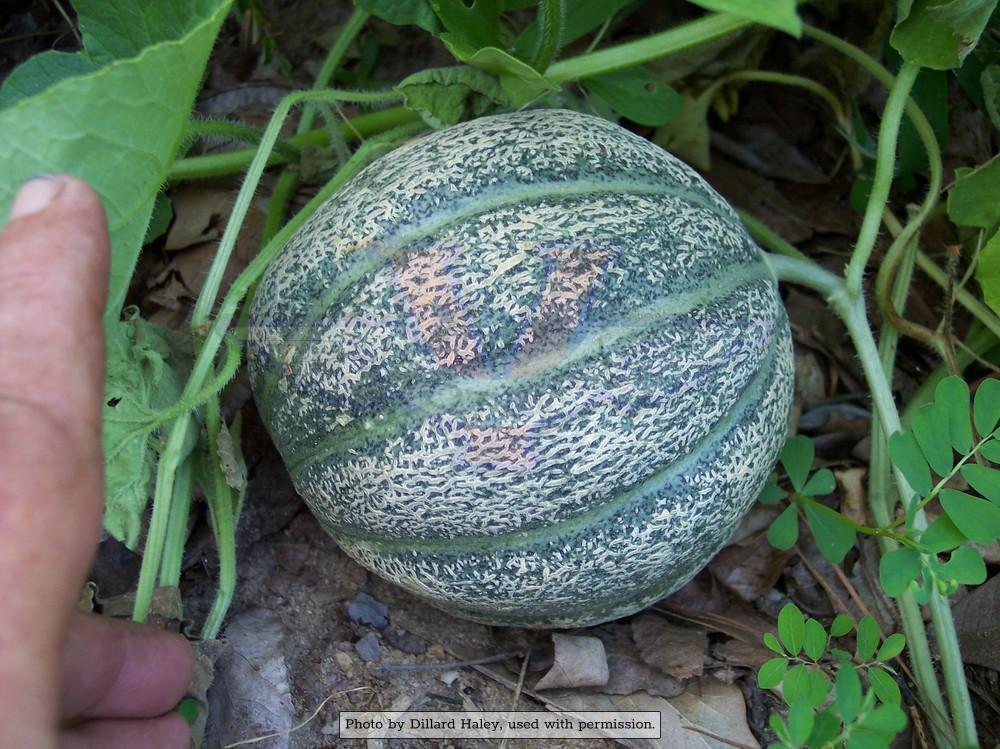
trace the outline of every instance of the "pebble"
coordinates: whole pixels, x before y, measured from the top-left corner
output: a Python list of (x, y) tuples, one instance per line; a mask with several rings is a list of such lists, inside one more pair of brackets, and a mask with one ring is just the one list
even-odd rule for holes
[(381, 648), (377, 636), (373, 633), (368, 633), (355, 643), (355, 649), (358, 655), (363, 661), (370, 662), (379, 660), (381, 656)]
[(360, 592), (347, 606), (347, 612), (350, 619), (356, 623), (382, 630), (389, 625), (388, 609), (384, 604), (364, 592)]

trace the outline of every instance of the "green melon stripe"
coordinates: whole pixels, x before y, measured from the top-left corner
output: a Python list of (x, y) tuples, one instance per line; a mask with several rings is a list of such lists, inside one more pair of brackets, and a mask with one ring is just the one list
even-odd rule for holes
[[(304, 330), (310, 329), (338, 298), (367, 276), (386, 266), (394, 257), (414, 244), (426, 239), (458, 222), (511, 205), (560, 197), (572, 197), (604, 193), (651, 194), (679, 197), (713, 213), (741, 233), (743, 225), (733, 216), (722, 211), (701, 193), (690, 189), (629, 180), (615, 180), (604, 182), (578, 180), (571, 182), (546, 182), (485, 197), (481, 195), (471, 196), (459, 205), (458, 209), (417, 224), (410, 230), (388, 235), (383, 241), (384, 247), (373, 256), (367, 254), (335, 279), (330, 289), (309, 308), (307, 317), (293, 332), (277, 360), (284, 361), (294, 341), (298, 341)], [(277, 365), (266, 375), (262, 390), (262, 400), (267, 401), (283, 369)], [(293, 372), (302, 353), (300, 348), (287, 363)], [(361, 250), (354, 250), (354, 256), (361, 255)]]
[(543, 380), (601, 353), (620, 341), (642, 336), (655, 326), (671, 318), (685, 315), (694, 310), (730, 296), (743, 287), (772, 277), (769, 269), (762, 261), (749, 265), (738, 266), (694, 291), (662, 297), (638, 309), (631, 319), (645, 322), (641, 325), (622, 325), (608, 326), (589, 333), (556, 363), (540, 371), (511, 378), (458, 377), (425, 396), (382, 413), (376, 421), (369, 417), (333, 431), (315, 448), (304, 455), (286, 454), (284, 458), (290, 473), (295, 475), (313, 465), (373, 439), (390, 440), (428, 417), (452, 411), (467, 399), (483, 399), (503, 390), (517, 390)]
[(713, 443), (730, 434), (747, 410), (759, 406), (759, 396), (771, 383), (776, 363), (779, 333), (770, 338), (766, 360), (742, 392), (728, 413), (723, 417), (682, 457), (662, 467), (646, 479), (609, 501), (573, 517), (528, 530), (521, 530), (490, 536), (472, 536), (426, 539), (422, 538), (390, 539), (381, 536), (345, 529), (327, 522), (322, 523), (334, 536), (368, 544), (385, 554), (401, 554), (414, 551), (431, 552), (435, 551), (481, 553), (501, 547), (505, 549), (522, 548), (551, 541), (553, 537), (568, 534), (609, 520), (621, 510), (650, 494), (658, 492), (670, 480), (689, 469)]

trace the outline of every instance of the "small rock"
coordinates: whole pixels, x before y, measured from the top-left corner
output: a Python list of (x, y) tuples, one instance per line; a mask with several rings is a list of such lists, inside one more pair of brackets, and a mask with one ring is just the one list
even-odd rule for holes
[(449, 670), (439, 675), (438, 679), (439, 678), (445, 685), (450, 686), (458, 679), (460, 675), (457, 670)]
[(347, 610), (349, 617), (354, 622), (380, 630), (384, 629), (389, 625), (388, 609), (384, 604), (361, 591), (353, 600), (348, 603)]
[(420, 638), (399, 627), (389, 627), (384, 630), (383, 635), (386, 642), (394, 648), (408, 654), (415, 655), (421, 655), (427, 652), (428, 646), (426, 642)]
[(368, 633), (355, 643), (355, 649), (360, 658), (364, 661), (371, 662), (379, 660), (381, 656), (381, 650), (377, 636), (373, 633)]
[(341, 652), (336, 652), (334, 657), (340, 669), (348, 679), (353, 676), (353, 665), (350, 657), (347, 653)]

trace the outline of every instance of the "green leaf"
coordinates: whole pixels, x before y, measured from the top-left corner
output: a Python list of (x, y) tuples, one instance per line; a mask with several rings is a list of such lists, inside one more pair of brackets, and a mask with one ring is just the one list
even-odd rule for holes
[(830, 681), (824, 672), (819, 668), (812, 668), (807, 671), (806, 683), (807, 687), (805, 699), (814, 709), (820, 707), (827, 702), (830, 688)]
[(763, 643), (767, 648), (780, 655), (785, 655), (785, 651), (776, 637), (773, 633), (767, 632), (763, 634)]
[(933, 488), (930, 469), (917, 441), (912, 432), (895, 432), (889, 439), (889, 450), (892, 463), (899, 469), (916, 492), (922, 496), (929, 494)]
[(601, 98), (617, 113), (639, 124), (656, 127), (664, 124), (679, 114), (683, 107), (683, 99), (672, 87), (655, 77), (641, 65), (630, 68), (581, 80), (581, 85), (592, 94)]
[(993, 463), (1000, 464), (1000, 440), (994, 438), (984, 443), (978, 453), (989, 461)]
[(996, 231), (981, 250), (976, 268), (976, 277), (982, 289), (985, 303), (996, 313), (1000, 315), (1000, 231)]
[(166, 233), (173, 219), (174, 215), (171, 200), (162, 192), (157, 194), (151, 218), (143, 241), (143, 245), (148, 244)]
[(857, 673), (852, 664), (845, 663), (838, 669), (835, 679), (835, 685), (836, 705), (845, 723), (852, 723), (857, 716), (862, 704), (862, 686)]
[(786, 744), (790, 741), (787, 727), (779, 714), (775, 713), (771, 713), (768, 718), (768, 724), (780, 740), (781, 740)]
[(779, 486), (776, 477), (773, 473), (768, 479), (761, 491), (758, 501), (762, 504), (768, 505), (776, 503), (783, 499), (787, 498), (788, 493)]
[(396, 90), (403, 94), (405, 105), (416, 112), (432, 127), (440, 128), (456, 124), (464, 120), (477, 117), (508, 101), (495, 76), (480, 69), (464, 65), (452, 67), (425, 69), (407, 77), (396, 86)]
[(809, 747), (824, 747), (832, 744), (840, 733), (841, 726), (841, 722), (832, 705), (831, 706), (818, 713), (815, 717), (815, 722), (813, 731), (808, 742)]
[(962, 475), (971, 486), (983, 496), (1000, 505), (1000, 470), (990, 468), (970, 463), (965, 465), (961, 470)]
[(0, 87), (0, 110), (8, 107), (18, 101), (41, 93), (53, 84), (67, 78), (91, 73), (98, 69), (99, 65), (83, 54), (59, 52), (50, 50), (33, 56), (19, 66), (5, 79)]
[(788, 720), (789, 737), (794, 744), (799, 745), (804, 744), (808, 739), (813, 729), (814, 723), (814, 716), (813, 709), (810, 704), (802, 700), (800, 700), (790, 705)]
[(827, 633), (821, 623), (810, 617), (805, 624), (805, 635), (803, 647), (806, 653), (812, 660), (817, 661), (822, 657), (825, 651), (827, 643)]
[(967, 455), (972, 450), (973, 438), (970, 420), (970, 392), (967, 384), (962, 378), (952, 375), (941, 380), (936, 387), (935, 399), (941, 409), (942, 415), (946, 415), (948, 419), (948, 430), (952, 447), (963, 455)]
[(767, 537), (768, 541), (773, 547), (783, 551), (792, 548), (798, 540), (798, 513), (794, 504), (785, 508), (772, 523), (768, 530)]
[(885, 553), (880, 560), (880, 580), (885, 593), (891, 597), (897, 597), (903, 594), (920, 572), (920, 554), (911, 548), (898, 548)]
[(962, 544), (967, 540), (965, 536), (955, 525), (947, 515), (941, 515), (931, 523), (927, 529), (920, 535), (920, 543), (928, 548), (931, 553), (942, 553)]
[(782, 683), (782, 693), (785, 700), (788, 704), (801, 700), (809, 700), (810, 692), (810, 685), (809, 672), (804, 664), (797, 664), (788, 669)]
[(354, 0), (357, 6), (394, 25), (416, 25), (437, 36), (442, 30), (442, 26), (428, 0)]
[(801, 492), (804, 496), (815, 497), (825, 495), (834, 492), (836, 488), (836, 482), (833, 472), (826, 468), (823, 468), (814, 473), (806, 483)]
[(880, 640), (879, 627), (874, 618), (870, 616), (865, 616), (858, 622), (857, 633), (857, 642), (856, 655), (860, 661), (869, 661), (875, 653)]
[(795, 656), (802, 650), (805, 634), (805, 621), (801, 610), (793, 604), (789, 603), (782, 608), (778, 616), (778, 634), (782, 643), (790, 655)]
[(954, 549), (948, 562), (943, 563), (939, 568), (940, 576), (954, 581), (959, 584), (976, 585), (982, 584), (987, 579), (987, 570), (982, 556), (978, 550), (967, 546)]
[(895, 678), (887, 671), (879, 667), (872, 667), (868, 673), (869, 681), (873, 690), (880, 701), (887, 704), (893, 704), (898, 705), (901, 701), (901, 691)]
[(975, 427), (981, 438), (985, 437), (993, 432), (1000, 420), (1000, 379), (989, 379), (982, 382), (977, 389), (975, 396), (973, 410)]
[(528, 64), (517, 59), (500, 49), (493, 47), (487, 47), (476, 50), (446, 37), (441, 37), (445, 45), (457, 59), (474, 67), (492, 74), (497, 77), (510, 106), (516, 108), (520, 107), (550, 91), (557, 91), (558, 87), (550, 82)]
[(941, 476), (947, 475), (953, 466), (953, 457), (949, 429), (950, 419), (943, 405), (938, 403), (932, 403), (922, 406), (914, 415), (912, 421), (913, 433), (928, 463), (933, 471)]
[[(180, 399), (182, 387), (181, 374), (187, 367), (183, 359), (174, 353), (167, 341), (168, 331), (143, 320), (134, 311), (127, 318), (111, 327), (107, 337), (107, 360), (102, 427), (105, 479), (105, 502), (104, 525), (107, 531), (130, 548), (135, 548), (138, 542), (160, 444), (157, 436), (172, 422), (162, 423), (158, 411), (173, 405)], [(192, 424), (183, 452), (190, 452), (196, 442), (196, 431)]]
[[(151, 215), (157, 193), (178, 150), (215, 36), (230, 4), (228, 0), (181, 0), (165, 3), (92, 0), (78, 5), (80, 25), (89, 29), (85, 38), (98, 48), (87, 52), (92, 57), (128, 47), (129, 39), (149, 38), (151, 42), (138, 56), (120, 59), (88, 74), (63, 78), (36, 94), (0, 110), (0, 133), (4, 134), (4, 148), (0, 149), (0, 225), (5, 219), (17, 187), (31, 175), (46, 172), (69, 172), (89, 182), (100, 194), (108, 216), (112, 248), (107, 324), (117, 320)], [(153, 4), (178, 20), (161, 29), (150, 27), (145, 20)], [(116, 15), (117, 42), (100, 31), (102, 17)], [(91, 23), (86, 12), (100, 11)]]
[(897, 24), (890, 38), (892, 46), (909, 62), (936, 70), (946, 70), (958, 67), (975, 46), (998, 0), (913, 0), (905, 14)]
[(985, 109), (995, 129), (1000, 130), (1000, 65), (991, 65), (984, 69), (980, 76), (980, 81), (983, 92)]
[(904, 635), (899, 633), (894, 633), (888, 636), (878, 651), (877, 660), (884, 662), (896, 657), (902, 652), (905, 646), (906, 640)]
[(782, 657), (770, 659), (761, 666), (758, 671), (758, 685), (763, 689), (770, 689), (775, 687), (780, 684), (786, 673), (788, 666), (788, 660)]
[(832, 636), (839, 637), (846, 635), (853, 629), (854, 625), (852, 618), (848, 615), (844, 614), (839, 614), (834, 619), (830, 627), (830, 633)]
[(803, 435), (798, 435), (787, 440), (781, 454), (781, 461), (796, 491), (802, 491), (809, 471), (813, 463), (815, 448), (811, 440)]
[(989, 544), (1000, 535), (1000, 507), (986, 500), (980, 499), (953, 489), (943, 489), (940, 494), (940, 501), (948, 516), (962, 533), (976, 543)]
[(1000, 156), (994, 156), (991, 160), (974, 168), (956, 168), (956, 180), (948, 192), (947, 209), (949, 217), (957, 225), (990, 229), (1000, 221), (1000, 202), (995, 198), (1000, 191)]
[(476, 50), (488, 47), (503, 47), (500, 36), (500, 15), (502, 8), (502, 0), (474, 0), (470, 5), (464, 0), (430, 0), (431, 5), (447, 32), (441, 35), (442, 40), (458, 43)]
[(797, 38), (801, 36), (802, 26), (801, 20), (797, 13), (796, 0), (768, 0), (768, 2), (746, 2), (746, 0), (690, 0), (695, 4), (712, 11), (728, 13), (754, 22), (781, 30)]
[(848, 552), (854, 545), (856, 537), (856, 531), (847, 518), (840, 513), (828, 508), (822, 508), (806, 504), (803, 509), (818, 547), (824, 558), (835, 564), (841, 563)]
[[(866, 740), (870, 737), (873, 742), (881, 742), (880, 744), (872, 743), (863, 746), (885, 746), (906, 727), (906, 715), (897, 704), (888, 703), (880, 706), (866, 715), (852, 734), (852, 739), (857, 735), (862, 735)], [(853, 749), (854, 743), (848, 746)]]

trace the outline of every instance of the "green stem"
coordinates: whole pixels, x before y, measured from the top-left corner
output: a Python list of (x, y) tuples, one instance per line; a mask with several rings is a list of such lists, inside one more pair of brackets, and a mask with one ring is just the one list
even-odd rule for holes
[[(855, 346), (869, 386), (877, 415), (888, 435), (900, 429), (899, 418), (885, 372), (882, 368), (879, 352), (869, 327), (863, 301), (848, 292), (844, 281), (812, 261), (776, 255), (768, 258), (779, 279), (809, 287), (820, 293), (844, 322)], [(940, 724), (939, 716), (947, 715), (935, 672), (920, 608), (910, 590), (897, 599), (901, 620), (909, 647), (910, 659), (939, 744), (945, 746), (952, 743)], [(888, 503), (874, 501), (870, 505), (876, 524), (887, 527), (892, 521)], [(908, 497), (914, 493), (900, 472), (896, 471), (895, 478), (902, 494)], [(879, 541), (883, 554), (897, 546), (892, 539), (881, 537)], [(917, 513), (913, 523), (920, 528), (927, 527), (923, 513)], [(939, 649), (950, 646), (939, 643)]]
[(737, 214), (755, 241), (774, 252), (787, 257), (796, 258), (804, 261), (808, 260), (807, 256), (778, 234), (748, 213), (737, 208)]
[(611, 72), (635, 66), (666, 55), (679, 52), (749, 27), (753, 22), (723, 13), (713, 13), (660, 33), (629, 42), (559, 61), (549, 66), (545, 72), (545, 77), (552, 82), (558, 84)]
[(399, 98), (395, 92), (351, 92), (332, 90), (298, 92), (285, 97), (275, 110), (267, 127), (256, 156), (251, 163), (244, 182), (238, 194), (225, 229), (192, 314), (191, 326), (196, 332), (206, 324), (213, 308), (232, 251), (260, 179), (268, 164), (268, 158), (279, 135), (282, 123), (295, 105), (312, 101), (323, 101), (378, 102)]
[[(181, 159), (172, 164), (168, 177), (170, 182), (217, 177), (243, 172), (252, 161), (258, 149), (253, 148)], [(418, 114), (402, 106), (397, 106), (359, 115), (344, 122), (341, 127), (344, 139), (350, 142), (386, 131), (392, 128), (420, 121)], [(330, 132), (325, 128), (320, 128), (285, 140), (287, 144), (298, 149), (309, 146), (324, 147), (330, 144)], [(288, 159), (277, 153), (272, 153), (268, 158), (268, 166), (288, 163)]]
[(537, 47), (529, 64), (538, 71), (543, 73), (548, 69), (560, 46), (564, 20), (565, 9), (563, 0), (541, 0), (538, 4), (537, 19), (539, 30), (539, 35)]
[(875, 172), (869, 198), (856, 245), (846, 272), (847, 288), (854, 294), (862, 294), (865, 269), (875, 246), (892, 183), (895, 170), (896, 152), (899, 130), (905, 105), (919, 72), (919, 67), (909, 63), (904, 63), (891, 90), (883, 112), (878, 137)]
[(211, 640), (217, 637), (232, 601), (236, 582), (235, 524), (232, 496), (232, 489), (227, 482), (219, 463), (218, 437), (221, 430), (221, 415), (218, 397), (212, 397), (205, 406), (205, 417), (208, 445), (207, 468), (212, 486), (206, 493), (219, 560), (219, 578), (217, 592), (201, 633), (202, 639)]
[[(194, 118), (187, 124), (186, 135), (190, 138), (202, 138), (217, 137), (257, 145), (263, 136), (263, 129), (228, 120), (205, 118)], [(276, 144), (275, 151), (290, 160), (297, 160), (301, 155), (300, 149), (286, 141)]]
[(173, 500), (168, 525), (164, 552), (160, 570), (159, 583), (160, 587), (178, 587), (182, 569), (185, 543), (187, 536), (189, 511), (191, 502), (193, 473), (191, 460), (185, 460), (178, 468)]
[[(319, 90), (327, 87), (341, 64), (351, 44), (360, 32), (370, 17), (369, 12), (356, 8), (332, 45), (316, 77), (312, 89)], [(292, 169), (285, 169), (278, 178), (269, 201), (262, 238), (265, 243), (277, 232), (284, 221), (288, 208), (299, 185), (299, 173)], [(316, 116), (317, 106), (306, 106), (296, 129), (296, 136), (303, 136), (311, 130)]]
[[(357, 150), (351, 159), (317, 195), (272, 238), (235, 280), (223, 300), (217, 315), (207, 331), (180, 399), (189, 402), (202, 389), (216, 355), (223, 342), (240, 303), (262, 274), (274, 256), (315, 211), (365, 165), (372, 158), (391, 149), (392, 145), (387, 139), (407, 135), (422, 127), (422, 123), (414, 123), (370, 139)], [(137, 592), (133, 619), (144, 622), (147, 617), (163, 548), (166, 519), (169, 515), (175, 476), (184, 454), (185, 435), (193, 416), (189, 411), (178, 416), (171, 428), (158, 464), (151, 520)]]
[(818, 511), (835, 518), (839, 522), (848, 524), (858, 533), (874, 537), (885, 537), (912, 548), (921, 548), (916, 543), (895, 531), (892, 525), (872, 527), (860, 524), (843, 514), (827, 506), (811, 497), (795, 492), (789, 494), (790, 500), (797, 504), (810, 506)]

